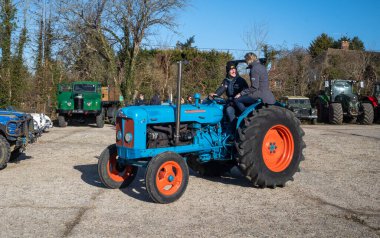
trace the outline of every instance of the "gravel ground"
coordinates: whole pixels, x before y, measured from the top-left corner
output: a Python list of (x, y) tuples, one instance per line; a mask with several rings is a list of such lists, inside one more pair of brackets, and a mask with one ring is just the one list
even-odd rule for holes
[(144, 169), (140, 170), (136, 179), (126, 190), (108, 190), (100, 183), (97, 172), (97, 158), (105, 147), (114, 142), (115, 132), (114, 127), (107, 125), (101, 129), (86, 126), (80, 127), (54, 128), (40, 138), (38, 142), (29, 146), (19, 163), (10, 163), (6, 169), (0, 171), (0, 237), (198, 237), (380, 237), (380, 125), (365, 126), (359, 125), (332, 126), (328, 125), (304, 125), (306, 148), (304, 152), (306, 160), (301, 163), (301, 172), (296, 174), (294, 182), (289, 182), (285, 188), (267, 189), (254, 188), (234, 169), (229, 176), (211, 179), (199, 176), (191, 172), (189, 184), (185, 193), (178, 201), (165, 205), (152, 203), (145, 189), (144, 180)]

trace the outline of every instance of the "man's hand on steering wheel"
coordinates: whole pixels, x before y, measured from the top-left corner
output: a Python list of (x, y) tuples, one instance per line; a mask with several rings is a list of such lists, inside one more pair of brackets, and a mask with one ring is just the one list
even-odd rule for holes
[(215, 96), (216, 97), (220, 97), (215, 93), (211, 93), (208, 95), (208, 99), (211, 101), (214, 101)]

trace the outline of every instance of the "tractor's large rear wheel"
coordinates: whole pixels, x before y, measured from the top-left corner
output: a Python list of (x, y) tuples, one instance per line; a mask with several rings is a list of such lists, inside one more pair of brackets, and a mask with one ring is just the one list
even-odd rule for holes
[(263, 187), (272, 187), (272, 188), (285, 186), (286, 181), (293, 180), (293, 175), (298, 171), (300, 162), (304, 159), (302, 151), (306, 146), (302, 138), (304, 133), (300, 126), (300, 122), (291, 111), (275, 106), (269, 106), (271, 107), (259, 109), (253, 112), (251, 116), (245, 119), (239, 127), (237, 133), (237, 138), (235, 142), (236, 152), (236, 158), (240, 169), (244, 176), (250, 180), (254, 186)]
[(195, 156), (192, 156), (187, 159), (187, 163), (190, 169), (191, 169), (195, 172), (203, 176), (221, 176), (226, 173), (230, 171), (236, 164), (235, 162), (231, 160), (227, 161), (212, 161), (205, 163), (200, 163)]
[(330, 124), (334, 124), (341, 125), (343, 122), (343, 112), (342, 105), (339, 103), (333, 103), (329, 105), (329, 122)]
[(158, 203), (170, 203), (175, 201), (181, 197), (186, 190), (189, 178), (189, 173), (188, 168), (184, 159), (179, 155), (175, 153), (171, 152), (165, 152), (158, 155), (151, 159), (148, 165), (145, 178), (147, 191), (152, 200)]
[(372, 104), (368, 103), (362, 103), (362, 114), (358, 117), (358, 121), (360, 124), (371, 125), (373, 123), (374, 119), (374, 112)]
[(116, 144), (112, 144), (105, 149), (101, 154), (99, 158), (98, 165), (98, 173), (101, 181), (106, 187), (114, 189), (120, 188), (124, 188), (128, 186), (132, 183), (135, 178), (138, 171), (138, 167), (130, 165), (121, 165), (118, 160)]
[(0, 136), (0, 170), (5, 168), (7, 166), (8, 160), (9, 162), (11, 152), (10, 151), (10, 146), (7, 140), (1, 135)]

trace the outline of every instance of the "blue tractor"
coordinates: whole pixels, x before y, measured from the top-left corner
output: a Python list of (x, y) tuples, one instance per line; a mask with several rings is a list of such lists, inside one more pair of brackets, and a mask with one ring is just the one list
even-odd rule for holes
[(224, 114), (225, 101), (221, 98), (210, 98), (201, 103), (199, 94), (194, 94), (195, 104), (180, 105), (181, 71), (183, 63), (179, 62), (177, 93), (177, 105), (141, 106), (131, 106), (120, 109), (116, 121), (116, 143), (109, 146), (100, 155), (98, 165), (98, 173), (103, 184), (109, 188), (123, 188), (129, 185), (134, 179), (139, 168), (146, 167), (145, 181), (147, 191), (153, 201), (160, 203), (170, 203), (180, 198), (186, 189), (189, 178), (189, 167), (195, 171), (205, 175), (220, 175), (229, 170), (236, 165), (247, 179), (251, 181), (253, 186), (260, 187), (283, 187), (287, 181), (293, 180), (293, 176), (299, 169), (299, 164), (304, 158), (302, 152), (306, 145), (302, 138), (304, 133), (300, 126), (300, 122), (293, 113), (280, 105), (265, 105), (260, 100), (246, 109), (238, 118), (236, 125), (230, 129)]
[(17, 158), (20, 152), (22, 152), (26, 147), (28, 143), (33, 141), (33, 131), (34, 125), (32, 117), (28, 114), (9, 110), (0, 110), (0, 169), (4, 169), (7, 165), (8, 161), (12, 158)]

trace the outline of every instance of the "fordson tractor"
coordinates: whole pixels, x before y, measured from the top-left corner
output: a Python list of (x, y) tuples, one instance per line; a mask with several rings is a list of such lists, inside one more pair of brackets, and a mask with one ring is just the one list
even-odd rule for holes
[(8, 161), (12, 158), (18, 158), (19, 153), (23, 151), (29, 142), (33, 142), (33, 128), (34, 126), (32, 117), (28, 114), (23, 113), (14, 111), (0, 110), (0, 169), (4, 169), (7, 165)]
[[(366, 102), (359, 101), (359, 95), (354, 92), (353, 88), (355, 81), (351, 80), (342, 80), (338, 79), (336, 80), (331, 80), (325, 81), (325, 90), (320, 92), (320, 93), (316, 99), (316, 103), (318, 119), (319, 122), (328, 122), (331, 124), (342, 124), (344, 120), (348, 122), (357, 122), (363, 124), (372, 124), (374, 116), (372, 105), (370, 103)], [(361, 84), (361, 87), (365, 86)]]
[(178, 62), (177, 101), (175, 105), (139, 106), (131, 106), (120, 109), (116, 121), (116, 143), (109, 146), (101, 153), (98, 163), (98, 173), (103, 184), (109, 188), (124, 188), (131, 184), (135, 177), (139, 168), (146, 167), (145, 180), (147, 192), (153, 201), (160, 203), (170, 203), (180, 198), (186, 190), (189, 178), (189, 167), (196, 172), (207, 175), (220, 175), (237, 165), (246, 178), (255, 186), (265, 188), (283, 187), (287, 181), (293, 180), (293, 176), (299, 169), (299, 164), (304, 158), (302, 152), (305, 147), (303, 138), (304, 133), (300, 126), (300, 122), (291, 111), (277, 105), (266, 105), (259, 100), (244, 111), (237, 119), (236, 125), (231, 129), (225, 117), (224, 109), (226, 102), (221, 98), (215, 97), (207, 99), (200, 103), (200, 94), (194, 94), (195, 103), (181, 105), (181, 74), (182, 62)]

